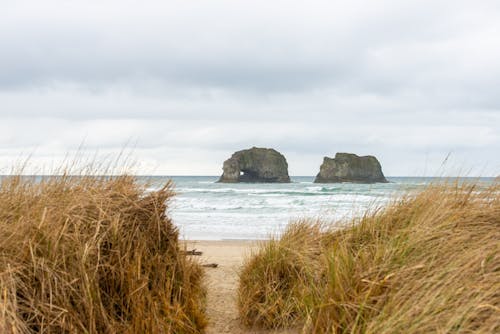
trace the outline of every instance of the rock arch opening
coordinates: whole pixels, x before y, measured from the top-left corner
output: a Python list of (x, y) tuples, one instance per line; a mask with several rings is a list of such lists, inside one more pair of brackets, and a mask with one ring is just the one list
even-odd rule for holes
[(262, 180), (259, 176), (259, 174), (255, 171), (254, 171), (247, 169), (242, 169), (241, 171), (240, 169), (240, 174), (239, 181), (242, 182), (262, 182)]

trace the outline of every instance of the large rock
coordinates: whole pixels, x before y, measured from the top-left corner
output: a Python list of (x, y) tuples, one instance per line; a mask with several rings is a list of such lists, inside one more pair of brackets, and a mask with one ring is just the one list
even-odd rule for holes
[(379, 161), (373, 156), (357, 156), (356, 154), (344, 153), (337, 153), (334, 159), (328, 157), (324, 157), (324, 160), (320, 168), (320, 171), (316, 177), (314, 183), (336, 183), (343, 182), (366, 183), (375, 183), (379, 182), (386, 183), (388, 182), (384, 176)]
[(234, 183), (239, 182), (287, 183), (291, 181), (288, 174), (288, 165), (285, 157), (274, 149), (259, 148), (253, 147), (253, 148), (236, 152), (227, 160), (223, 163), (223, 173), (218, 182)]

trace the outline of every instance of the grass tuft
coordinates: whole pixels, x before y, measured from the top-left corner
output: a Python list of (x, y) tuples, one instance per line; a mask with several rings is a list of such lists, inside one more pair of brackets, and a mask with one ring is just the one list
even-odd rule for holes
[(246, 325), (270, 328), (300, 326), (305, 333), (489, 333), (500, 332), (500, 186), (496, 183), (485, 189), (472, 184), (448, 184), (432, 185), (417, 194), (408, 194), (382, 209), (375, 210), (348, 223), (346, 228), (339, 230), (327, 230), (317, 222), (304, 220), (292, 225), (280, 239), (264, 243), (253, 257), (248, 259), (241, 273), (239, 306), (241, 318)]
[(295, 324), (305, 316), (305, 310), (302, 301), (306, 296), (308, 289), (302, 284), (312, 282), (315, 278), (315, 273), (319, 268), (314, 266), (321, 239), (320, 234), (320, 224), (309, 224), (302, 222), (290, 224), (287, 231), (280, 240), (272, 239), (261, 244), (259, 251), (247, 260), (242, 271), (239, 276), (240, 280), (240, 285), (238, 297), (238, 305), (241, 318), (245, 325), (266, 328), (274, 328), (287, 327)]
[(178, 241), (178, 231), (166, 213), (168, 203), (174, 194), (170, 182), (158, 191), (149, 192), (131, 176), (98, 177), (94, 176), (64, 176), (38, 179), (33, 177), (11, 176), (1, 179), (0, 188), (0, 333), (201, 333), (205, 327), (203, 274), (200, 266), (181, 254)]

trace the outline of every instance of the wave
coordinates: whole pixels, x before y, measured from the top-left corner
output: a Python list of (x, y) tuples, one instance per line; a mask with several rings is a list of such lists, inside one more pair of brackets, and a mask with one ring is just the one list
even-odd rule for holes
[(203, 194), (231, 194), (254, 195), (256, 194), (261, 195), (271, 194), (286, 195), (322, 195), (326, 193), (334, 193), (346, 190), (339, 188), (311, 187), (308, 187), (304, 189), (279, 189), (245, 188), (200, 188), (178, 188), (177, 192), (181, 194), (188, 194), (192, 193)]
[(229, 197), (233, 198), (246, 197), (294, 197), (337, 197), (345, 195), (354, 196), (382, 197), (387, 196), (387, 192), (364, 192), (353, 190), (349, 191), (343, 190), (323, 188), (315, 191), (293, 190), (254, 190), (246, 189), (248, 190), (234, 189), (211, 189), (213, 190), (202, 189), (178, 190), (177, 192), (180, 197), (198, 197), (203, 195), (205, 197)]

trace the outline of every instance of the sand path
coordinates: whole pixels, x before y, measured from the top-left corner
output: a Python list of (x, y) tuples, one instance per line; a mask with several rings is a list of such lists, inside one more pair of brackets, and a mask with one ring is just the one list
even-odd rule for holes
[(236, 303), (238, 279), (238, 273), (242, 265), (244, 259), (256, 246), (256, 242), (252, 241), (187, 241), (186, 243), (189, 250), (195, 249), (204, 253), (200, 258), (201, 264), (218, 263), (218, 268), (206, 268), (206, 273), (208, 284), (207, 307), (207, 311), (210, 323), (207, 329), (208, 334), (230, 333), (237, 334), (255, 333), (263, 334), (272, 333), (287, 334), (298, 333), (298, 331), (287, 330), (279, 331), (254, 330), (245, 328), (240, 325)]

